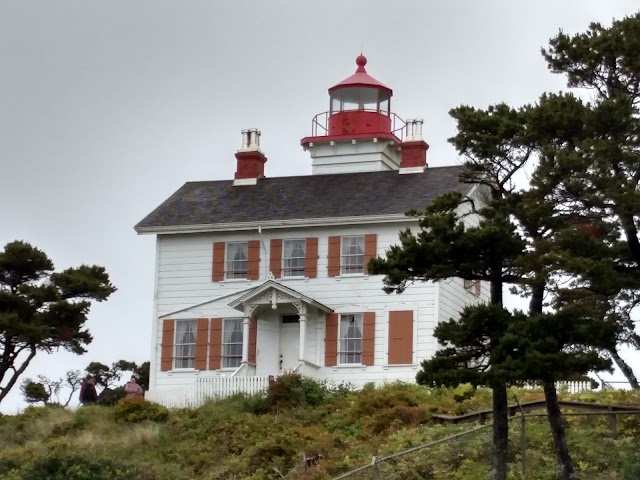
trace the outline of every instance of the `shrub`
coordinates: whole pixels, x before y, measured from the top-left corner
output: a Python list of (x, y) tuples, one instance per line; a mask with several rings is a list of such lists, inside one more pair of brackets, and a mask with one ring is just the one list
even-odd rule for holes
[(349, 418), (355, 420), (374, 415), (379, 412), (385, 409), (390, 409), (401, 406), (412, 407), (420, 405), (425, 405), (429, 400), (429, 393), (424, 387), (416, 385), (398, 382), (385, 385), (379, 388), (373, 388), (369, 387), (366, 392), (358, 393), (353, 395), (353, 401), (349, 409), (348, 414)]
[(280, 408), (295, 407), (307, 405), (316, 406), (322, 403), (329, 393), (329, 391), (325, 383), (321, 383), (315, 380), (304, 377), (298, 373), (293, 372), (280, 375), (276, 380), (269, 385), (266, 398), (269, 404), (276, 409)]
[(126, 395), (124, 385), (113, 389), (109, 388), (105, 388), (100, 394), (97, 402), (99, 405), (110, 406), (114, 406), (118, 402), (123, 399)]
[(116, 404), (113, 410), (114, 419), (119, 422), (132, 423), (136, 423), (144, 421), (165, 422), (169, 415), (168, 409), (158, 404), (150, 402), (138, 397), (123, 399)]
[(123, 480), (135, 477), (131, 469), (122, 466), (116, 465), (109, 461), (92, 459), (87, 458), (76, 455), (56, 454), (36, 459), (22, 467), (20, 471), (22, 480)]
[(397, 429), (403, 427), (412, 426), (416, 426), (422, 423), (429, 418), (426, 408), (422, 406), (406, 406), (400, 405), (389, 408), (385, 408), (365, 419), (364, 424), (365, 431), (370, 435), (378, 435), (389, 430)]

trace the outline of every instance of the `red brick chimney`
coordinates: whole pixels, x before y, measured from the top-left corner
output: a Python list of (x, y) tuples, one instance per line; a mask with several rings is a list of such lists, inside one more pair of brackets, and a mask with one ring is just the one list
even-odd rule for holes
[(423, 119), (406, 120), (406, 135), (401, 145), (401, 160), (399, 174), (422, 173), (428, 166), (426, 156), (429, 145), (422, 139), (422, 129)]
[(260, 139), (261, 131), (255, 129), (242, 130), (243, 143), (241, 148), (236, 152), (237, 166), (233, 184), (234, 186), (243, 185), (256, 185), (258, 179), (264, 176), (264, 168), (267, 158), (260, 149)]

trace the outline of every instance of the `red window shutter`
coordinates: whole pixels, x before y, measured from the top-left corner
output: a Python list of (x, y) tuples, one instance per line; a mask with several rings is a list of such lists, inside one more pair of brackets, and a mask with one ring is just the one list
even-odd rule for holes
[(224, 280), (225, 270), (225, 242), (215, 242), (213, 245), (213, 268), (212, 279), (214, 282), (218, 282)]
[(197, 321), (196, 342), (195, 361), (195, 369), (200, 370), (206, 370), (207, 360), (208, 334), (209, 321), (208, 318), (199, 318)]
[(340, 245), (341, 237), (339, 236), (330, 236), (328, 239), (328, 276), (333, 277), (338, 276), (340, 272), (341, 244)]
[(280, 239), (272, 239), (270, 242), (270, 270), (275, 278), (280, 278), (282, 271), (282, 247), (283, 241)]
[(249, 343), (248, 362), (254, 364), (256, 363), (257, 343), (257, 317), (250, 317), (249, 336)]
[(377, 234), (366, 234), (365, 237), (364, 260), (364, 270), (367, 274), (367, 266), (370, 259), (377, 256)]
[(318, 237), (312, 237), (310, 238), (306, 238), (305, 257), (305, 277), (311, 278), (315, 278), (317, 275), (318, 246)]
[(388, 364), (413, 364), (413, 311), (391, 311), (389, 314), (389, 328), (388, 359)]
[(336, 366), (337, 364), (338, 331), (338, 314), (332, 314), (326, 314), (325, 352), (325, 366)]
[(375, 312), (365, 312), (363, 315), (363, 327), (362, 350), (362, 365), (374, 365), (375, 343)]
[(247, 279), (252, 280), (257, 280), (259, 277), (260, 246), (260, 242), (257, 240), (252, 240), (248, 242), (248, 254), (247, 275)]
[(163, 320), (161, 351), (161, 371), (168, 371), (172, 369), (173, 360), (174, 338), (175, 321), (172, 318)]
[(222, 344), (222, 318), (212, 318), (211, 321), (210, 342), (209, 363), (209, 370), (218, 370), (221, 366)]

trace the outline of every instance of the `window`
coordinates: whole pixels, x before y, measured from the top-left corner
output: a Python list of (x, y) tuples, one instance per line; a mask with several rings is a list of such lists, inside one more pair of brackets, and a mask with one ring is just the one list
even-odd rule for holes
[(176, 320), (175, 329), (174, 354), (174, 368), (194, 368), (195, 360), (196, 338), (196, 320)]
[(222, 368), (234, 368), (240, 366), (242, 359), (243, 335), (243, 327), (242, 323), (243, 319), (224, 319), (223, 327), (222, 356)]
[(239, 242), (237, 243), (228, 243), (226, 250), (226, 279), (243, 279), (247, 278), (248, 262), (248, 242)]
[(299, 323), (299, 319), (300, 319), (299, 315), (282, 315), (282, 324), (288, 324)]
[(305, 272), (305, 253), (306, 241), (303, 239), (297, 239), (293, 240), (284, 240), (283, 245), (283, 266), (282, 277), (293, 277), (304, 276)]
[(464, 288), (470, 292), (478, 296), (481, 294), (481, 285), (480, 280), (466, 280), (465, 278), (464, 283)]
[(362, 360), (362, 344), (363, 318), (362, 314), (340, 314), (339, 333), (339, 348), (338, 355), (340, 364), (360, 364)]
[(341, 274), (353, 274), (364, 273), (364, 236), (343, 236), (341, 242)]

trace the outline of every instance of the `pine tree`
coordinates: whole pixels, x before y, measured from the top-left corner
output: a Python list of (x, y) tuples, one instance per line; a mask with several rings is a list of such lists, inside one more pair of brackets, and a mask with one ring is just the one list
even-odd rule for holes
[(83, 265), (56, 273), (52, 262), (45, 253), (25, 242), (17, 241), (7, 244), (0, 253), (0, 402), (4, 399), (38, 352), (50, 353), (60, 348), (81, 355), (93, 338), (85, 327), (92, 300), (104, 301), (116, 290), (103, 267)]
[[(608, 256), (620, 277), (618, 286), (609, 295), (609, 310), (606, 315), (616, 319), (622, 327), (618, 342), (640, 349), (640, 337), (635, 331), (629, 312), (637, 304), (640, 287), (640, 241), (638, 232), (640, 208), (640, 117), (638, 109), (640, 97), (640, 13), (613, 22), (609, 28), (593, 22), (586, 32), (570, 36), (562, 32), (551, 39), (549, 48), (542, 51), (551, 71), (566, 76), (568, 87), (577, 89), (578, 93), (587, 92), (591, 102), (586, 103), (568, 94), (547, 97), (543, 100), (555, 102), (558, 109), (550, 125), (545, 128), (550, 137), (559, 137), (563, 140), (550, 145), (540, 163), (545, 172), (539, 181), (553, 187), (552, 195), (563, 215), (582, 222), (611, 246), (611, 252)], [(631, 368), (613, 348), (608, 352), (634, 388), (640, 388), (638, 381)], [(611, 279), (607, 277), (605, 286), (594, 285), (598, 278), (592, 278), (591, 287), (601, 290), (610, 289)], [(568, 130), (557, 130), (558, 123)]]

